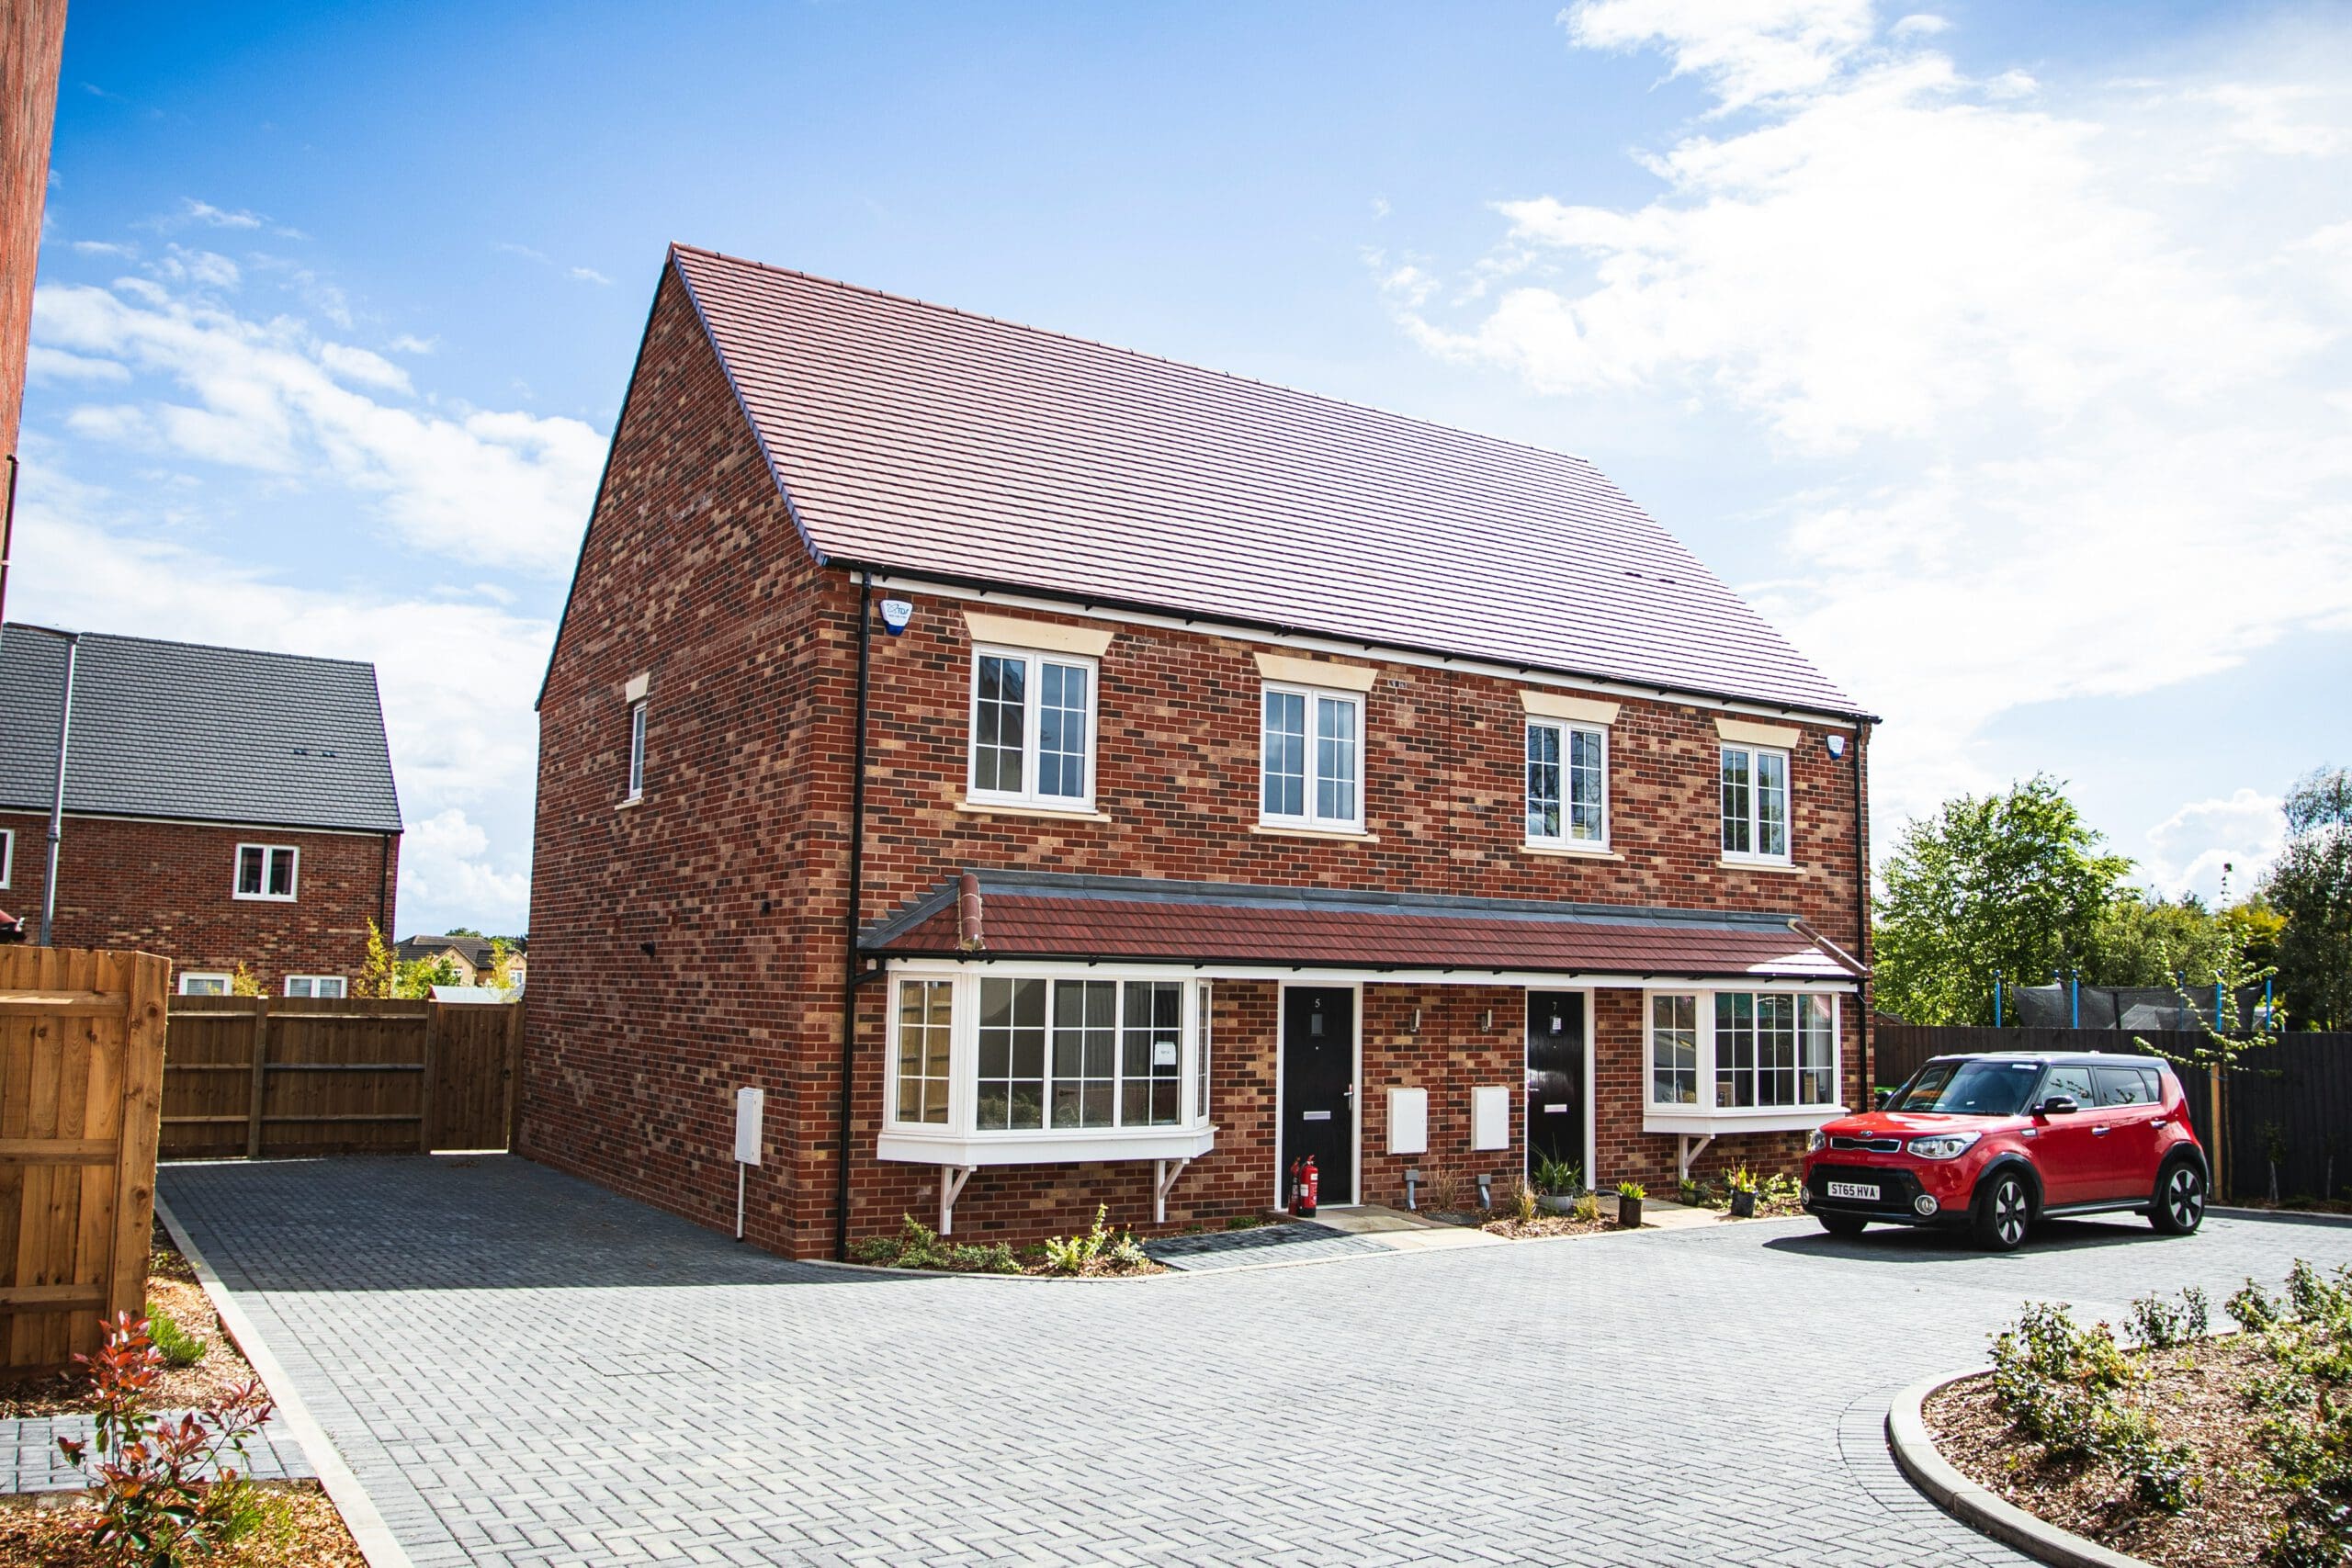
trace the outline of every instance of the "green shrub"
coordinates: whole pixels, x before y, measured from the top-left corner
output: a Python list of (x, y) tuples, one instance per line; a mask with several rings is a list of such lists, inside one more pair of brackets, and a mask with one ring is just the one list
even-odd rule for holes
[(1010, 1247), (1002, 1243), (967, 1245), (948, 1242), (910, 1215), (902, 1215), (902, 1228), (895, 1235), (866, 1238), (851, 1247), (853, 1260), (863, 1263), (910, 1269), (930, 1269), (973, 1272), (1016, 1273), (1022, 1271)]
[(194, 1365), (202, 1359), (208, 1347), (207, 1341), (191, 1335), (165, 1312), (151, 1303), (149, 1306), (149, 1337), (155, 1349), (161, 1353), (167, 1365), (183, 1368)]
[(1571, 1217), (1579, 1222), (1589, 1224), (1598, 1222), (1601, 1217), (1601, 1204), (1597, 1193), (1586, 1192), (1577, 1197), (1571, 1211)]
[(1615, 1190), (1620, 1198), (1640, 1201), (1646, 1197), (1645, 1188), (1638, 1181), (1628, 1179), (1620, 1182)]
[(1571, 1196), (1581, 1191), (1583, 1187), (1582, 1168), (1580, 1163), (1546, 1156), (1537, 1161), (1533, 1174), (1534, 1185), (1541, 1194), (1552, 1196)]
[(1046, 1267), (1052, 1272), (1069, 1275), (1082, 1275), (1094, 1272), (1131, 1272), (1148, 1266), (1150, 1260), (1131, 1232), (1112, 1232), (1107, 1225), (1107, 1204), (1099, 1204), (1091, 1230), (1074, 1236), (1048, 1238), (1044, 1244)]

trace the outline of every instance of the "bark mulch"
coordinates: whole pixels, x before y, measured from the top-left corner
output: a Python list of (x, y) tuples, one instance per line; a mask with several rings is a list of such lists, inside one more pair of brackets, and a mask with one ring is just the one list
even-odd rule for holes
[[(225, 1334), (192, 1269), (159, 1226), (150, 1265), (147, 1296), (149, 1313), (161, 1309), (189, 1334), (206, 1342), (202, 1359), (186, 1367), (164, 1367), (160, 1371), (153, 1399), (154, 1409), (185, 1410), (203, 1405), (232, 1386), (253, 1379), (252, 1370)], [(78, 1369), (0, 1385), (0, 1419), (86, 1413), (93, 1409), (86, 1379)]]
[(2283, 1517), (2288, 1495), (2263, 1483), (2264, 1464), (2252, 1441), (2254, 1416), (2244, 1395), (2252, 1376), (2272, 1366), (2258, 1343), (2232, 1336), (2171, 1350), (2133, 1354), (2147, 1375), (2122, 1396), (2154, 1417), (2168, 1440), (2186, 1441), (2198, 1450), (2204, 1486), (2199, 1499), (2177, 1517), (2134, 1506), (2127, 1479), (2109, 1465), (2079, 1461), (2053, 1462), (2000, 1411), (1987, 1374), (1952, 1385), (1931, 1396), (1925, 1408), (1926, 1422), (1942, 1456), (1965, 1474), (2045, 1521), (2162, 1568), (2256, 1563)]
[[(363, 1557), (334, 1506), (314, 1482), (259, 1483), (254, 1489), (261, 1517), (254, 1530), (201, 1560), (210, 1568), (365, 1568)], [(0, 1568), (104, 1568), (105, 1560), (86, 1545), (74, 1525), (89, 1513), (88, 1502), (71, 1496), (24, 1500), (0, 1505)]]
[(1516, 1240), (1601, 1234), (1621, 1229), (1612, 1217), (1583, 1222), (1567, 1215), (1539, 1214), (1535, 1220), (1527, 1223), (1510, 1216), (1498, 1218), (1480, 1216), (1477, 1227), (1495, 1235)]

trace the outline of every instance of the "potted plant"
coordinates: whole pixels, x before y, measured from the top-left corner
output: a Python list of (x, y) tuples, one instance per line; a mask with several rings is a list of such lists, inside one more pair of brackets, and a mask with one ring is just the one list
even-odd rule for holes
[(1616, 1190), (1618, 1198), (1618, 1224), (1621, 1228), (1639, 1228), (1642, 1223), (1642, 1204), (1645, 1195), (1645, 1189), (1640, 1182), (1628, 1179), (1620, 1182)]
[(1577, 1198), (1583, 1189), (1581, 1164), (1547, 1156), (1538, 1159), (1534, 1172), (1534, 1186), (1538, 1194), (1538, 1205), (1545, 1213), (1566, 1214), (1573, 1210)]
[(1726, 1179), (1729, 1194), (1729, 1207), (1732, 1217), (1744, 1219), (1754, 1216), (1759, 1185), (1754, 1174), (1743, 1164), (1733, 1170)]

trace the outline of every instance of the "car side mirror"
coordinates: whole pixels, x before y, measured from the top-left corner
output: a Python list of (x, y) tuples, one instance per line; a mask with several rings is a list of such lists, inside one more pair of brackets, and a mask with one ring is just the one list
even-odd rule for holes
[(1897, 1090), (1890, 1089), (1881, 1089), (1874, 1092), (1874, 1104), (1876, 1109), (1884, 1110), (1894, 1102)]
[(2044, 1116), (2068, 1115), (2075, 1113), (2081, 1109), (2076, 1100), (2066, 1095), (2052, 1095), (2044, 1100), (2038, 1108), (2038, 1113)]

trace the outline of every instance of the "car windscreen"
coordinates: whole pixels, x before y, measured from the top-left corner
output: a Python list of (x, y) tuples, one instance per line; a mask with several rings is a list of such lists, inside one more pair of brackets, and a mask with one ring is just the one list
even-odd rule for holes
[(1964, 1060), (1929, 1062), (1900, 1090), (1886, 1109), (1905, 1111), (2005, 1116), (2021, 1112), (2041, 1072), (2041, 1064), (2030, 1062)]

